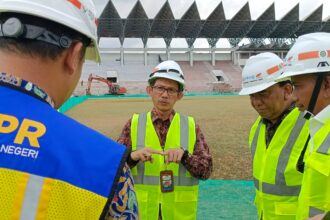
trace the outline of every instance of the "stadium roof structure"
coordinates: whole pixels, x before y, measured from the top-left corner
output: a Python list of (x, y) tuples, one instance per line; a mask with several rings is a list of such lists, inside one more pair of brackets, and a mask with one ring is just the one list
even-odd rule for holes
[(303, 19), (299, 21), (299, 3), (292, 8), (288, 13), (278, 20), (275, 19), (275, 7), (274, 3), (267, 8), (256, 20), (251, 20), (250, 6), (248, 1), (230, 20), (225, 17), (224, 8), (221, 1), (206, 19), (201, 19), (195, 0), (180, 19), (175, 19), (170, 5), (168, 1), (165, 2), (154, 18), (149, 18), (140, 0), (138, 0), (126, 18), (121, 18), (116, 8), (111, 0), (110, 0), (100, 15), (98, 33), (100, 37), (118, 37), (122, 46), (125, 38), (141, 38), (145, 48), (149, 38), (163, 38), (168, 48), (173, 38), (185, 38), (190, 49), (197, 38), (206, 38), (210, 46), (214, 48), (219, 38), (228, 38), (230, 45), (236, 47), (243, 38), (248, 38), (251, 43), (248, 47), (265, 47), (264, 39), (268, 38), (272, 46), (285, 49), (287, 38), (293, 41), (300, 35), (317, 31), (330, 32), (330, 18), (322, 20), (323, 4)]

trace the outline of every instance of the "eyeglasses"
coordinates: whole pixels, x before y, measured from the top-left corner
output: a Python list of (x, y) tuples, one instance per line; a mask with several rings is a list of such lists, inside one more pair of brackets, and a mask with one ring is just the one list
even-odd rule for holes
[(159, 94), (163, 94), (166, 90), (168, 94), (169, 95), (176, 95), (179, 91), (179, 90), (172, 88), (167, 88), (159, 86), (153, 86), (153, 88), (152, 86), (153, 90)]

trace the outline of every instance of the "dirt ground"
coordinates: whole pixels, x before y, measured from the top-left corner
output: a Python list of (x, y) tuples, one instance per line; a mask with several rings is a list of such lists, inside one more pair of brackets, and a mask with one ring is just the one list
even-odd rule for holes
[[(200, 126), (210, 148), (213, 157), (214, 167), (213, 173), (210, 179), (233, 179), (237, 180), (242, 179), (244, 180), (252, 178), (251, 156), (247, 146), (249, 129), (257, 116), (257, 114), (250, 105), (248, 97), (232, 96), (218, 96), (214, 97), (185, 97), (176, 104), (175, 109), (182, 114), (194, 116), (197, 122)], [(65, 113), (86, 125), (95, 129), (109, 137), (117, 139), (124, 125), (133, 113), (145, 112), (152, 108), (152, 101), (148, 98), (131, 98), (127, 99), (90, 99)]]

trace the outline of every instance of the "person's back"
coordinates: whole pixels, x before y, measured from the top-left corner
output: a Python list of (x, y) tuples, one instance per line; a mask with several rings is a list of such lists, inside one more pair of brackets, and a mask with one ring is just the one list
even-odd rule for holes
[(249, 144), (251, 150), (253, 161), (253, 171), (254, 183), (256, 190), (256, 197), (255, 202), (260, 219), (266, 220), (273, 219), (295, 219), (296, 209), (302, 178), (302, 170), (298, 171), (297, 162), (302, 160), (304, 152), (304, 147), (308, 138), (308, 133), (307, 124), (303, 116), (294, 105), (294, 100), (291, 95), (292, 89), (290, 82), (285, 80), (276, 84), (275, 79), (283, 72), (282, 60), (274, 54), (270, 53), (262, 53), (249, 58), (243, 70), (243, 87), (240, 93), (242, 95), (249, 95), (253, 107), (259, 114), (259, 116), (253, 125), (250, 131)]
[[(61, 114), (57, 110), (70, 96), (80, 77), (84, 57), (98, 62), (100, 58), (97, 46), (96, 19), (93, 14), (93, 5), (88, 1), (78, 1), (54, 0), (50, 1), (34, 0), (0, 0), (0, 189), (0, 219), (93, 219), (118, 218), (122, 216), (137, 218), (137, 206), (130, 171), (125, 165), (127, 154), (126, 148), (109, 139), (103, 135)], [(118, 200), (121, 206), (117, 205)]]
[[(59, 113), (48, 104), (39, 101), (27, 94), (1, 86), (0, 91), (0, 119), (1, 123), (0, 174), (1, 178), (0, 197), (1, 201), (0, 206), (1, 211), (0, 215), (1, 219), (7, 219), (18, 214), (21, 206), (20, 216), (29, 219), (39, 218), (44, 219), (79, 219), (83, 218), (92, 219), (98, 218), (103, 211), (108, 197), (112, 200), (116, 187), (115, 180), (122, 170), (117, 170), (124, 165), (122, 159), (125, 153), (125, 149), (99, 134)], [(107, 213), (107, 206), (103, 213)]]

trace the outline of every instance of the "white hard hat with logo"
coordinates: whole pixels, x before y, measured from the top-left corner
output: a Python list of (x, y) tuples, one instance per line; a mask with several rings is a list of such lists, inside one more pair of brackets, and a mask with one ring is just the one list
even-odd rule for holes
[(295, 43), (286, 56), (285, 61), (284, 73), (278, 79), (280, 80), (285, 77), (289, 77), (291, 76), (312, 73), (330, 72), (330, 33), (325, 33), (319, 32), (317, 33), (313, 33), (300, 36)]
[(7, 12), (11, 12), (30, 15), (40, 17), (48, 20), (53, 21), (72, 29), (84, 35), (90, 39), (93, 43), (88, 47), (86, 51), (85, 58), (91, 60), (98, 62), (100, 61), (100, 56), (99, 49), (97, 43), (97, 21), (95, 7), (91, 0), (0, 0), (0, 13)]
[(324, 78), (326, 74), (322, 74), (330, 72), (330, 33), (317, 32), (303, 35), (299, 37), (293, 46), (289, 51), (286, 57), (285, 62), (284, 73), (276, 80), (282, 80), (282, 78), (289, 77), (306, 74), (314, 74), (316, 79), (314, 86), (307, 109), (305, 111), (305, 118), (308, 119), (317, 112), (314, 111), (321, 89)]
[(256, 93), (266, 89), (273, 85), (277, 83), (275, 80), (283, 71), (283, 62), (278, 56), (274, 54), (269, 52), (265, 52), (251, 57), (247, 60), (246, 64), (242, 72), (242, 89), (239, 93), (239, 95), (248, 95)]
[(169, 60), (161, 63), (155, 67), (150, 75), (148, 81), (150, 85), (155, 79), (160, 78), (165, 78), (173, 80), (179, 83), (180, 87), (180, 91), (183, 91), (185, 85), (184, 76), (179, 64), (174, 61), (170, 60)]

